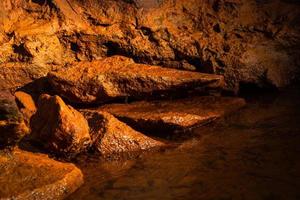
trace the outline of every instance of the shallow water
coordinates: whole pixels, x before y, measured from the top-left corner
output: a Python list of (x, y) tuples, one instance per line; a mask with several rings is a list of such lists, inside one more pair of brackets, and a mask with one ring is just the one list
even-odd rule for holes
[(300, 199), (300, 93), (298, 89), (291, 89), (276, 95), (264, 95), (248, 101), (247, 107), (227, 118), (207, 127), (201, 127), (195, 130), (192, 138), (180, 143), (178, 147), (161, 152), (142, 154), (137, 158), (129, 160), (104, 162), (96, 159), (82, 160), (77, 164), (82, 170), (85, 176), (85, 184), (69, 198), (74, 200), (85, 199), (99, 200), (108, 199), (141, 199), (145, 200), (156, 199), (261, 199), (265, 200), (272, 199)]

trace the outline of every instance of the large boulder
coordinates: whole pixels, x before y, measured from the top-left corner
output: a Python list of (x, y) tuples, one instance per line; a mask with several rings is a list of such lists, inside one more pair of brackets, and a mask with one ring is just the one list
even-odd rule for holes
[(162, 142), (158, 141), (146, 136), (141, 133), (134, 130), (130, 127), (117, 119), (112, 115), (106, 112), (95, 111), (89, 110), (83, 110), (81, 111), (88, 121), (90, 128), (90, 133), (95, 147), (97, 151), (101, 153), (104, 157), (111, 156), (123, 153), (130, 153), (139, 151), (146, 150), (163, 147), (165, 144)]
[(38, 141), (44, 148), (58, 155), (63, 156), (70, 157), (74, 156), (79, 153), (85, 151), (89, 147), (91, 139), (90, 139), (88, 123), (82, 115), (81, 113), (80, 113), (72, 107), (65, 104), (62, 99), (58, 96), (52, 96), (44, 94), (39, 97), (37, 108), (38, 107), (36, 114), (32, 117), (31, 124), (32, 133), (31, 136), (34, 140)]
[(181, 131), (201, 125), (205, 124), (237, 110), (245, 105), (245, 101), (241, 98), (227, 97), (204, 96), (200, 97), (192, 97), (185, 99), (158, 101), (152, 101), (148, 102), (144, 101), (127, 104), (108, 104), (97, 109), (108, 112), (140, 131), (151, 133), (170, 133), (176, 131)]
[(115, 56), (96, 61), (75, 63), (68, 67), (55, 72), (48, 73), (48, 78), (56, 93), (75, 103), (102, 103), (107, 101), (124, 97), (129, 97), (144, 98), (156, 94), (164, 94), (170, 92), (174, 92), (178, 93), (198, 87), (204, 89), (217, 89), (222, 88), (224, 82), (222, 76), (206, 74), (163, 68), (156, 66), (152, 66), (134, 63), (132, 59), (120, 56)]
[(24, 121), (22, 114), (20, 113), (16, 104), (14, 96), (9, 92), (7, 91), (0, 91), (0, 148), (2, 148), (8, 146), (14, 146), (23, 137), (30, 132)]
[(83, 175), (79, 169), (73, 164), (63, 163), (53, 160), (42, 154), (33, 153), (17, 150), (10, 152), (0, 152), (0, 199), (33, 200), (37, 199), (42, 200), (57, 199), (57, 200), (66, 198), (79, 187), (83, 184)]

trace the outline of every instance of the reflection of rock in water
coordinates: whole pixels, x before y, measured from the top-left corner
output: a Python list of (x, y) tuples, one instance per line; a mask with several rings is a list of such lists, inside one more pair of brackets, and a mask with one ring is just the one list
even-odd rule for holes
[[(128, 199), (240, 199), (262, 199), (266, 198), (275, 199), (285, 198), (290, 199), (298, 199), (300, 183), (296, 177), (300, 176), (299, 171), (300, 163), (299, 158), (300, 128), (299, 124), (300, 116), (299, 91), (292, 90), (270, 100), (268, 95), (258, 101), (254, 101), (241, 111), (227, 118), (213, 127), (200, 128), (194, 132), (200, 136), (185, 142), (176, 149), (170, 150), (163, 153), (156, 153), (145, 156), (141, 156), (127, 172), (118, 177), (103, 179), (99, 179), (100, 184), (96, 184), (94, 179), (89, 179), (94, 181), (93, 185), (86, 185), (73, 194), (69, 199), (120, 199), (124, 197)], [(95, 165), (91, 163), (82, 168), (91, 178), (94, 172), (96, 176), (102, 174), (110, 174), (119, 171), (112, 168), (110, 170), (92, 171), (89, 166)]]

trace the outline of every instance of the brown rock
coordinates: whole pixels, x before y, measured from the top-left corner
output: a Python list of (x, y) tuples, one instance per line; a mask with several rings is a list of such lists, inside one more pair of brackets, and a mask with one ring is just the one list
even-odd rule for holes
[(96, 148), (101, 154), (105, 156), (109, 156), (114, 154), (134, 152), (143, 150), (147, 150), (152, 148), (156, 148), (164, 146), (164, 143), (157, 141), (138, 132), (129, 127), (125, 123), (121, 122), (112, 115), (106, 112), (95, 111), (83, 110), (82, 112), (88, 121), (90, 127), (91, 135), (93, 141)]
[[(55, 64), (66, 64), (74, 61), (93, 60), (113, 55), (126, 55), (141, 63), (220, 74), (224, 74), (227, 89), (238, 89), (240, 82), (250, 82), (262, 86), (269, 82), (279, 87), (285, 86), (295, 79), (299, 79), (300, 25), (299, 21), (300, 5), (296, 0), (279, 0), (267, 1), (245, 0), (216, 1), (192, 0), (122, 0), (118, 1), (72, 0), (33, 1), (23, 0), (1, 0), (0, 5), (1, 10), (0, 17), (0, 63), (15, 62), (32, 62), (40, 65)], [(251, 56), (259, 58), (252, 60)]]
[(26, 135), (29, 131), (28, 127), (25, 125), (22, 114), (19, 111), (17, 105), (16, 105), (14, 96), (10, 93), (6, 91), (0, 91), (0, 148), (2, 148), (6, 146), (12, 146), (16, 144), (22, 137)]
[(19, 91), (15, 93), (15, 97), (18, 104), (20, 110), (24, 117), (26, 122), (29, 124), (32, 116), (36, 111), (36, 106), (34, 101), (30, 95), (24, 92), (20, 91)]
[(171, 91), (175, 91), (178, 93), (184, 90), (192, 89), (196, 87), (207, 88), (219, 88), (223, 86), (223, 78), (222, 76), (190, 72), (163, 68), (156, 66), (152, 66), (134, 63), (132, 59), (120, 56), (114, 56), (103, 60), (88, 62), (80, 62), (60, 71), (49, 73), (48, 77), (55, 90), (59, 95), (63, 96), (72, 102), (79, 103), (91, 103), (98, 102), (102, 103), (113, 99), (130, 96), (139, 98), (151, 95), (157, 93), (165, 93)]
[(183, 99), (168, 101), (157, 101), (147, 102), (143, 101), (139, 102), (134, 102), (130, 104), (111, 104), (100, 107), (99, 110), (103, 110), (112, 114), (121, 120), (129, 124), (138, 130), (148, 132), (171, 132), (177, 130), (184, 130), (198, 125), (202, 125), (234, 111), (245, 105), (245, 101), (240, 98), (222, 97), (205, 96), (201, 97), (191, 97), (187, 99)]
[(37, 199), (41, 200), (52, 199), (64, 199), (73, 192), (81, 185), (83, 184), (83, 175), (79, 169), (72, 164), (58, 162), (47, 157), (46, 155), (29, 153), (24, 151), (17, 150), (11, 153), (0, 153), (0, 199), (13, 199), (20, 200), (26, 199), (30, 200)]
[(48, 67), (44, 67), (38, 66), (34, 64), (20, 63), (11, 63), (1, 64), (0, 62), (0, 90), (14, 90), (27, 84), (37, 79), (46, 75), (50, 70)]
[(45, 95), (41, 95), (38, 101), (38, 109), (36, 113), (32, 118), (31, 122), (32, 134), (32, 138), (38, 141), (48, 150), (60, 155), (70, 157), (75, 155), (83, 151), (88, 147), (90, 143), (90, 139), (88, 123), (80, 113), (70, 106), (66, 105), (63, 101), (59, 96), (52, 96), (44, 94)]

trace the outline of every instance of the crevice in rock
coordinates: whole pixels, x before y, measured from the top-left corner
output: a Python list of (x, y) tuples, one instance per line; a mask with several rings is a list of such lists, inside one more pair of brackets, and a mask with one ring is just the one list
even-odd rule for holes
[(12, 44), (13, 50), (13, 52), (17, 54), (18, 54), (19, 57), (17, 58), (21, 61), (26, 62), (30, 61), (33, 57), (30, 53), (26, 48), (24, 44), (16, 45), (15, 43), (13, 46)]

